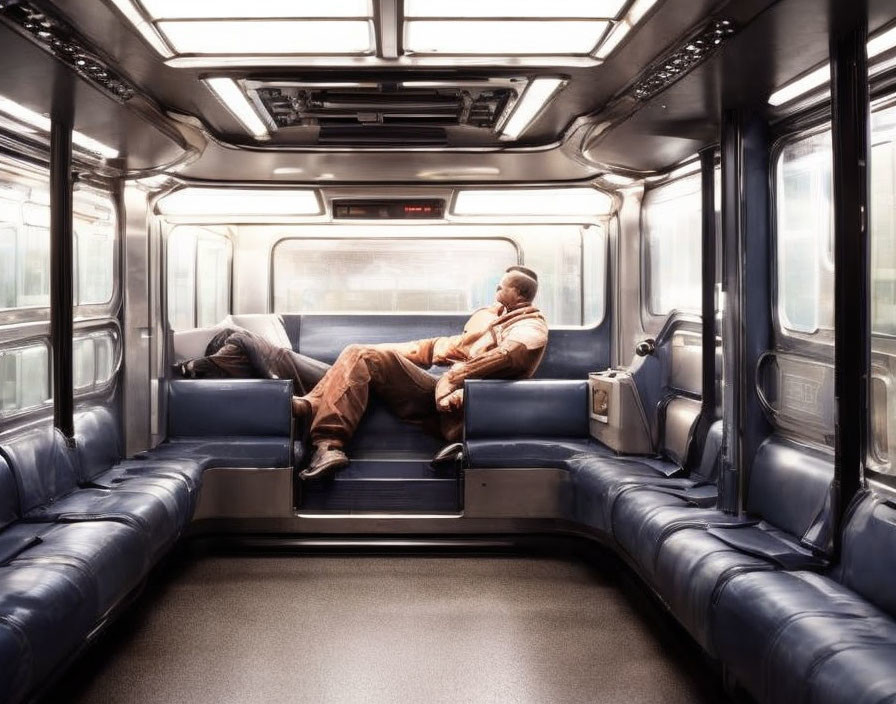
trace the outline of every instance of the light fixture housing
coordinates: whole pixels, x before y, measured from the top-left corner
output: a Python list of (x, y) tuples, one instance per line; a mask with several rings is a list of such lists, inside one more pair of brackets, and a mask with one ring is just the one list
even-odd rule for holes
[(466, 189), (458, 191), (454, 200), (451, 211), (453, 215), (464, 216), (537, 216), (560, 217), (596, 217), (605, 216), (611, 213), (613, 199), (607, 194), (590, 187), (566, 187), (560, 188), (504, 189)]
[(615, 22), (609, 33), (607, 33), (592, 55), (597, 58), (603, 60), (610, 56), (635, 27), (659, 0), (636, 0), (623, 18)]
[(134, 27), (146, 41), (158, 54), (164, 58), (169, 58), (175, 54), (162, 38), (155, 26), (144, 18), (131, 0), (111, 0), (116, 7)]
[(550, 101), (562, 87), (566, 83), (566, 79), (553, 77), (540, 77), (531, 81), (515, 106), (512, 113), (501, 128), (501, 139), (513, 140), (517, 139), (522, 135), (541, 113)]
[[(139, 0), (153, 20), (192, 19), (274, 18), (286, 18), (290, 17), (303, 18), (365, 18), (374, 16), (370, 0), (329, 0), (320, 3), (315, 0), (264, 0), (260, 2), (248, 3), (243, 0), (187, 0)], [(112, 0), (117, 3), (122, 0)]]
[(540, 3), (524, 2), (517, 0), (490, 0), (486, 2), (479, 0), (404, 0), (404, 17), (423, 18), (427, 17), (448, 18), (553, 18), (604, 19), (615, 18), (626, 3), (626, 0), (554, 0), (547, 6)]
[(310, 189), (263, 189), (190, 186), (175, 191), (159, 199), (156, 207), (160, 215), (217, 218), (223, 221), (231, 219), (321, 215), (323, 211), (317, 191)]
[(205, 83), (238, 121), (257, 139), (263, 140), (269, 138), (270, 134), (266, 125), (259, 116), (254, 107), (238, 85), (232, 78), (221, 77), (203, 79)]
[[(50, 133), (52, 125), (50, 118), (40, 114), (4, 96), (0, 96), (0, 113), (12, 119), (46, 133)], [(88, 152), (98, 155), (105, 159), (116, 159), (119, 155), (119, 151), (107, 145), (76, 130), (72, 130), (72, 143)]]
[(590, 53), (606, 30), (608, 22), (601, 20), (493, 20), (489, 19), (461, 20), (419, 20), (411, 19), (404, 22), (404, 50), (410, 54), (436, 54), (485, 56), (490, 55), (586, 55)]
[(373, 28), (371, 20), (216, 20), (160, 21), (157, 26), (178, 54), (236, 54), (255, 55), (278, 54), (365, 54), (374, 51)]

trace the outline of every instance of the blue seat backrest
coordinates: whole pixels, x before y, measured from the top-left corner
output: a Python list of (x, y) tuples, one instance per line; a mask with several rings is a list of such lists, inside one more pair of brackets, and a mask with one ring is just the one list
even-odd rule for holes
[(78, 478), (81, 483), (89, 481), (109, 469), (122, 458), (122, 450), (118, 424), (110, 409), (98, 406), (80, 411), (74, 416), (75, 445), (78, 464)]
[(748, 513), (759, 516), (766, 521), (800, 539), (820, 520), (829, 521), (831, 517), (830, 492), (834, 474), (833, 456), (817, 450), (777, 437), (772, 437), (764, 442), (757, 451), (749, 481), (747, 504)]
[(588, 400), (588, 384), (586, 380), (543, 380), (531, 379), (521, 381), (477, 380), (465, 384), (465, 439), (531, 436), (536, 437), (585, 437), (589, 435)]
[(723, 438), (723, 421), (719, 420), (713, 423), (707, 432), (707, 436), (704, 443), (699, 465), (695, 466), (692, 470), (692, 476), (701, 478), (706, 481), (714, 481), (717, 479), (721, 458), (721, 449)]
[(19, 518), (20, 513), (17, 487), (14, 475), (3, 457), (0, 457), (0, 530)]
[(896, 507), (868, 491), (856, 498), (844, 529), (841, 564), (839, 570), (839, 578), (842, 583), (896, 618), (896, 589), (893, 584), (896, 573)]
[(41, 505), (47, 504), (77, 488), (77, 479), (74, 454), (68, 447), (64, 438), (55, 428), (48, 426), (26, 431), (4, 439), (0, 445), (0, 449), (14, 475), (18, 489), (21, 512), (24, 514)]
[(292, 381), (276, 379), (180, 380), (170, 380), (168, 387), (168, 437), (237, 437), (242, 436), (287, 437), (291, 435), (292, 417), (291, 413)]
[[(469, 315), (309, 315), (283, 315), (284, 326), (295, 350), (303, 354), (331, 364), (348, 344), (361, 343), (402, 342), (419, 339), (460, 334)], [(554, 329), (550, 331), (547, 351), (534, 377), (549, 379), (584, 379), (588, 372), (606, 368), (609, 364), (609, 325), (605, 324), (593, 329)]]
[(284, 324), (295, 349), (300, 353), (331, 364), (343, 349), (350, 344), (370, 344), (388, 342), (401, 342), (434, 337), (460, 334), (468, 317), (464, 315), (303, 315), (299, 316), (284, 316)]

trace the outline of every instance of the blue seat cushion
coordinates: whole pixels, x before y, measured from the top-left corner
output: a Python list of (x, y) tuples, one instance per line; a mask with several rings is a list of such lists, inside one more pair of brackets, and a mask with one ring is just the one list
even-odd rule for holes
[(78, 478), (80, 483), (86, 482), (111, 468), (123, 455), (118, 423), (109, 408), (98, 406), (81, 410), (74, 417), (74, 438), (78, 469)]
[(714, 656), (716, 652), (713, 639), (712, 624), (713, 603), (719, 590), (734, 576), (745, 572), (775, 569), (773, 565), (767, 561), (745, 554), (710, 535), (705, 530), (698, 528), (676, 530), (659, 545), (651, 581), (654, 587), (679, 621), (708, 653)]
[(186, 459), (153, 460), (146, 456), (142, 455), (136, 458), (120, 462), (107, 471), (96, 477), (92, 480), (91, 485), (103, 488), (112, 488), (134, 479), (163, 479), (174, 480), (184, 486), (191, 497), (197, 492), (201, 485), (203, 469), (203, 463), (196, 460)]
[(896, 643), (892, 643), (864, 646), (853, 646), (835, 653), (825, 659), (809, 678), (808, 697), (813, 704), (896, 704)]
[[(3, 566), (16, 566), (24, 560), (38, 560), (68, 564), (80, 570), (91, 580), (96, 594), (97, 620), (101, 618), (126, 595), (135, 588), (150, 569), (149, 548), (145, 536), (136, 528), (120, 523), (104, 521), (63, 524), (37, 524), (19, 523), (9, 527), (0, 534), (0, 553), (6, 548), (10, 558)], [(14, 556), (8, 548), (21, 547)]]
[(0, 620), (0, 702), (15, 702), (24, 697), (27, 684), (27, 674), (24, 667), (26, 660), (26, 644), (18, 630)]
[(145, 484), (132, 490), (125, 487), (110, 490), (95, 488), (80, 489), (51, 504), (39, 507), (25, 515), (24, 520), (31, 522), (79, 522), (99, 519), (118, 522), (137, 528), (147, 539), (152, 559), (158, 559), (165, 550), (172, 545), (190, 517), (183, 514), (183, 504), (169, 487)]
[[(711, 525), (727, 524), (733, 522), (739, 523), (740, 519), (735, 518), (713, 508), (702, 507), (680, 495), (662, 490), (663, 488), (633, 483), (619, 488), (608, 517), (611, 523), (612, 534), (620, 546), (637, 564), (646, 578), (653, 579), (657, 559), (662, 543), (677, 531), (692, 528), (704, 529)], [(683, 485), (688, 479), (678, 480)], [(673, 482), (677, 480), (670, 479), (665, 482)]]
[(278, 436), (288, 439), (292, 428), (291, 400), (293, 391), (291, 381), (276, 379), (223, 379), (193, 380), (177, 379), (168, 382), (168, 438), (224, 438), (237, 436), (260, 437)]
[(465, 444), (465, 455), (470, 466), (476, 468), (567, 468), (567, 461), (577, 455), (601, 457), (614, 457), (614, 452), (604, 445), (589, 438), (573, 437), (514, 437), (512, 438), (467, 440)]
[(138, 455), (138, 457), (154, 460), (195, 462), (203, 470), (210, 467), (227, 467), (236, 468), (243, 467), (262, 468), (291, 466), (292, 459), (289, 437), (269, 437), (191, 438), (174, 438)]
[[(839, 671), (844, 661), (830, 665), (830, 659), (845, 650), (864, 648), (890, 654), (889, 683), (896, 681), (896, 623), (879, 609), (839, 583), (817, 573), (776, 571), (736, 575), (720, 588), (713, 616), (713, 631), (718, 653), (744, 687), (761, 701), (789, 703), (797, 701), (883, 701), (879, 699), (860, 699), (859, 693), (880, 678), (880, 672), (864, 683)], [(829, 666), (853, 686), (853, 690), (834, 684), (832, 690), (841, 694), (839, 698), (807, 696), (809, 691), (821, 693), (815, 682), (820, 676), (827, 681), (833, 678), (831, 674), (822, 675)], [(896, 686), (887, 693), (896, 695)]]
[(613, 506), (619, 494), (628, 487), (639, 484), (664, 481), (667, 477), (658, 470), (657, 463), (672, 465), (661, 461), (628, 457), (598, 456), (592, 455), (573, 455), (566, 463), (572, 475), (575, 495), (575, 520), (608, 533), (612, 531), (612, 518)]
[[(9, 678), (18, 692), (27, 692), (46, 682), (55, 669), (81, 645), (94, 625), (97, 608), (93, 584), (82, 570), (72, 565), (54, 562), (13, 565), (0, 568), (0, 626), (13, 632), (19, 641), (20, 655)], [(8, 676), (2, 675), (0, 681)]]
[(63, 436), (53, 426), (43, 426), (11, 437), (0, 445), (0, 450), (13, 474), (16, 481), (20, 510), (23, 515), (36, 507), (50, 502), (73, 491), (77, 486), (77, 477), (74, 455), (69, 449)]
[(20, 515), (20, 511), (18, 497), (18, 491), (15, 478), (4, 458), (0, 455), (0, 530), (17, 519)]

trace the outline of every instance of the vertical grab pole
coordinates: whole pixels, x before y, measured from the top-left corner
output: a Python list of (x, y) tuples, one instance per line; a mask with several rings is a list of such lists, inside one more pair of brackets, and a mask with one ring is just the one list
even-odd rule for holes
[(716, 408), (716, 307), (715, 303), (716, 287), (716, 226), (715, 203), (715, 147), (709, 147), (700, 152), (702, 180), (702, 303), (702, 401), (701, 424), (705, 431), (715, 418)]
[(867, 10), (864, 3), (857, 3), (850, 22), (832, 22), (831, 43), (833, 142), (834, 248), (835, 260), (835, 370), (836, 428), (834, 497), (839, 493), (835, 550), (839, 556), (843, 514), (860, 488), (868, 438), (868, 408), (870, 356), (869, 297), (869, 234), (868, 230), (870, 118), (867, 59)]
[(743, 275), (742, 270), (743, 255), (741, 200), (741, 174), (743, 159), (743, 117), (738, 110), (725, 110), (722, 116), (721, 146), (722, 166), (722, 275), (723, 309), (722, 328), (723, 352), (723, 430), (722, 459), (719, 477), (719, 505), (726, 512), (736, 514), (742, 511), (742, 439), (743, 423), (742, 392), (738, 377), (743, 374), (743, 328), (741, 305)]
[(51, 190), (50, 199), (51, 213), (50, 224), (51, 242), (50, 325), (51, 331), (54, 410), (54, 424), (69, 440), (74, 436), (73, 419), (74, 406), (73, 391), (73, 255), (72, 166), (72, 116), (70, 106), (66, 105), (54, 111), (51, 130), (51, 149), (50, 170)]

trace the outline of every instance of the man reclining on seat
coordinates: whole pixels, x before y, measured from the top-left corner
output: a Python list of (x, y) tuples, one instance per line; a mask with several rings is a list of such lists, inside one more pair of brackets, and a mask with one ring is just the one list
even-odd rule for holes
[[(474, 311), (459, 335), (406, 342), (347, 346), (331, 367), (290, 350), (277, 347), (246, 331), (222, 331), (210, 342), (207, 356), (180, 365), (184, 376), (253, 376), (292, 378), (301, 394), (293, 398), (293, 415), (310, 425), (310, 438), (316, 449), (308, 468), (301, 473), (302, 479), (321, 479), (350, 464), (343, 450), (354, 433), (366, 409), (371, 387), (400, 419), (420, 425), (429, 432), (454, 442), (460, 438), (463, 418), (463, 381), (468, 378), (530, 378), (544, 355), (549, 330), (544, 316), (531, 304), (537, 291), (537, 275), (528, 268), (516, 266), (507, 269), (497, 288), (494, 305)], [(424, 369), (434, 365), (450, 365), (448, 371), (438, 379)]]

